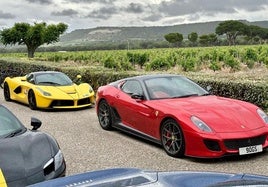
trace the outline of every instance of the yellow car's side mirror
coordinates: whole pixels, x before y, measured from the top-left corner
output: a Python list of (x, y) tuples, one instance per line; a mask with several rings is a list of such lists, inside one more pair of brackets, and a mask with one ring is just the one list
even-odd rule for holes
[(81, 75), (77, 75), (75, 81), (74, 82), (79, 85), (81, 82), (82, 76)]

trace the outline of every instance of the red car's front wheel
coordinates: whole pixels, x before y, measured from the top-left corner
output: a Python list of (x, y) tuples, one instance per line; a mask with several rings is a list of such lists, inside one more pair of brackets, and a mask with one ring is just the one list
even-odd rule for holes
[(108, 103), (105, 100), (101, 100), (99, 104), (97, 113), (98, 115), (99, 122), (102, 128), (106, 130), (111, 130), (112, 128), (112, 120), (111, 109)]
[(167, 119), (163, 124), (161, 128), (161, 137), (162, 145), (167, 154), (173, 157), (183, 157), (185, 152), (185, 142), (182, 130), (181, 129), (175, 120), (171, 119)]

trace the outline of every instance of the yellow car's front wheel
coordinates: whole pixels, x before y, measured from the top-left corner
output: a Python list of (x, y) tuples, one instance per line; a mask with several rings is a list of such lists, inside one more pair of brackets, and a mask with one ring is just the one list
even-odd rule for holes
[(29, 90), (28, 95), (28, 102), (29, 106), (32, 110), (36, 110), (37, 108), (36, 104), (36, 100), (35, 95), (33, 90)]
[(4, 97), (6, 101), (11, 101), (10, 94), (10, 90), (7, 82), (5, 82), (4, 85)]

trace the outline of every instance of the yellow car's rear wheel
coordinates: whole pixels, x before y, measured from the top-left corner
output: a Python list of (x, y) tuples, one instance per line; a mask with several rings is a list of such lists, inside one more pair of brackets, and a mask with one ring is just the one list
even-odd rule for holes
[(36, 102), (36, 100), (35, 95), (33, 90), (30, 90), (28, 93), (28, 101), (29, 107), (33, 110), (37, 109)]

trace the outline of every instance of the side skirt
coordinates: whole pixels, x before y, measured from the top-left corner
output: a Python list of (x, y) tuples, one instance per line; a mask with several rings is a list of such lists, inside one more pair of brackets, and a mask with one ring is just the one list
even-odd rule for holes
[(115, 128), (119, 130), (127, 133), (138, 137), (154, 143), (161, 145), (161, 141), (153, 137), (141, 132), (129, 127), (128, 127), (122, 123), (120, 122), (118, 123), (116, 123), (112, 126)]

